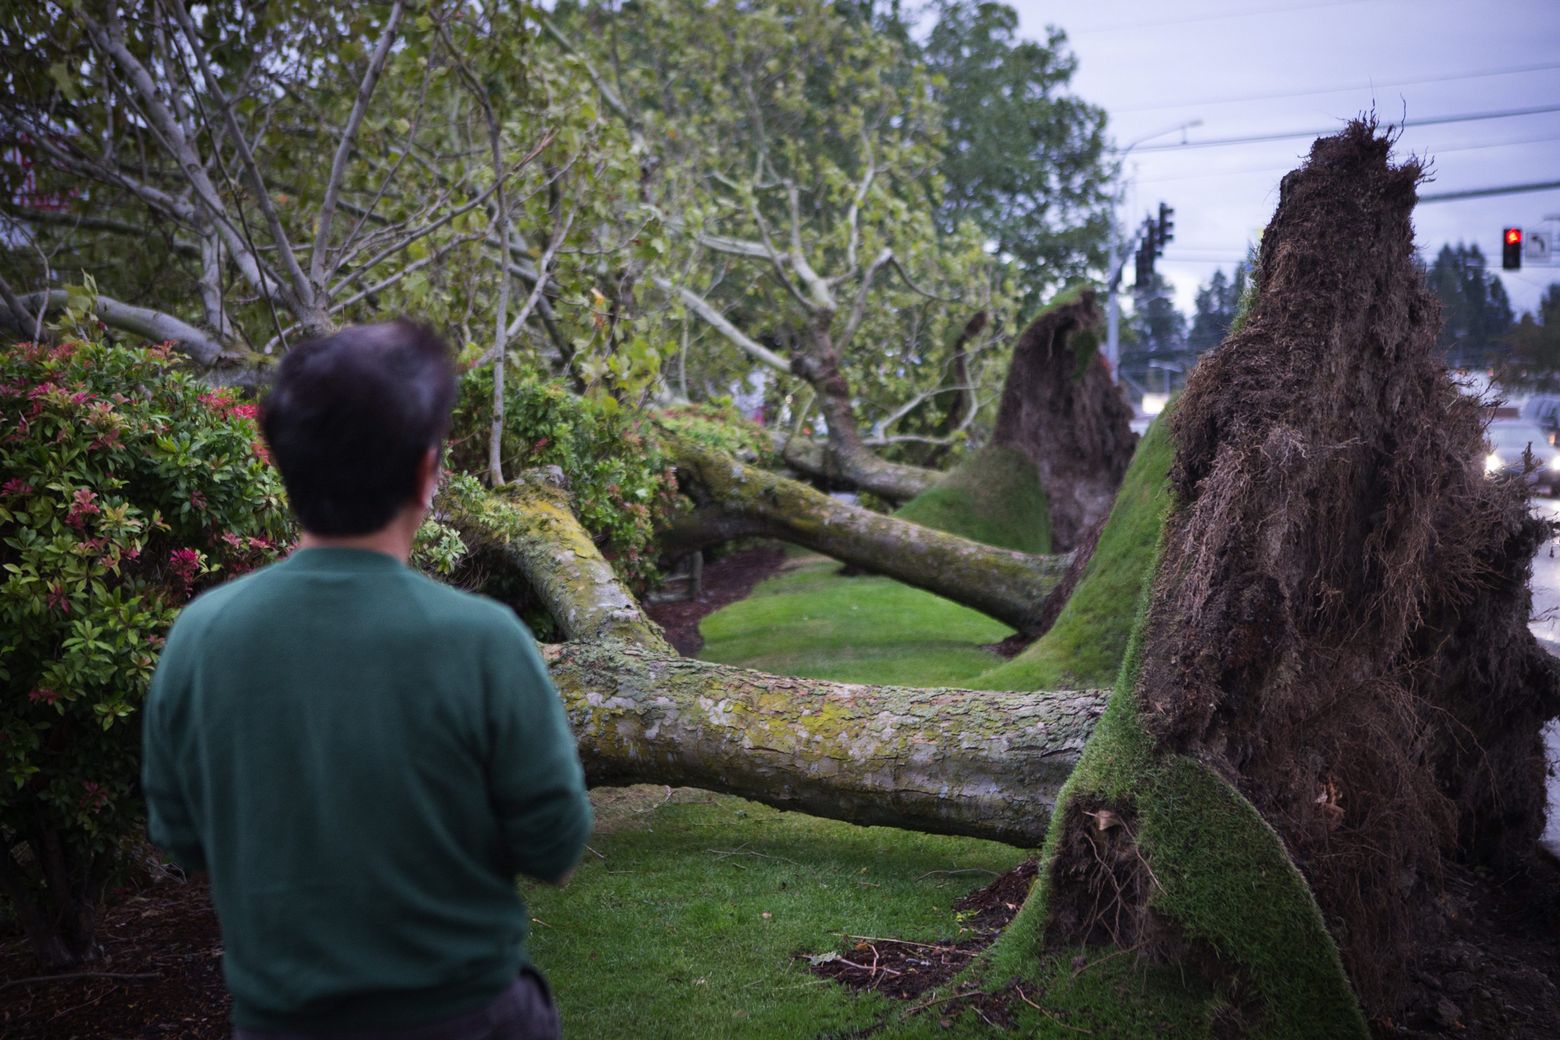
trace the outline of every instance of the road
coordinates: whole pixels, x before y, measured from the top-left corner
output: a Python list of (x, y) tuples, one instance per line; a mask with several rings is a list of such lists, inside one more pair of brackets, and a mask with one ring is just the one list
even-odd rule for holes
[[(1551, 651), (1560, 656), (1560, 539), (1553, 539), (1541, 548), (1534, 561), (1530, 586), (1533, 596), (1533, 619), (1529, 627)], [(1549, 725), (1544, 733), (1550, 761), (1548, 800), (1550, 811), (1543, 840), (1550, 850), (1560, 857), (1560, 719)], [(1551, 519), (1560, 519), (1560, 499), (1538, 498), (1533, 501), (1534, 511)]]

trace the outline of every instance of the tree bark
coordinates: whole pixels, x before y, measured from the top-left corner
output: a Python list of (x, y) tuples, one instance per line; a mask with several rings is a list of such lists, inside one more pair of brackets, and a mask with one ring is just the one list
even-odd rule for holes
[(695, 524), (667, 532), (666, 541), (692, 548), (702, 540), (735, 530), (745, 535), (763, 534), (792, 542), (961, 603), (1026, 632), (1038, 626), (1049, 593), (1058, 585), (1070, 561), (1066, 556), (1040, 556), (995, 547), (840, 502), (808, 486), (746, 464), (683, 438), (669, 435), (667, 439), (685, 486), (712, 511), (741, 521), (723, 527), (707, 513), (697, 515)]
[(683, 658), (609, 639), (548, 646), (545, 655), (570, 717), (590, 784), (609, 786), (645, 782), (698, 787), (746, 797), (769, 805), (865, 825), (884, 825), (991, 839), (1027, 847), (1041, 844), (1059, 788), (1069, 775), (1105, 703), (1104, 691), (1010, 693), (856, 685), (783, 677)]
[(782, 457), (798, 470), (833, 487), (867, 491), (896, 503), (906, 501), (928, 488), (942, 476), (939, 471), (885, 461), (873, 453), (862, 440), (848, 383), (840, 367), (840, 360), (824, 318), (818, 318), (809, 333), (807, 347), (791, 361), (791, 371), (814, 388), (827, 428), (827, 442), (784, 442), (781, 447)]
[(473, 547), (499, 550), (489, 555), (515, 569), (546, 605), (569, 641), (544, 648), (553, 677), (565, 702), (591, 785), (646, 782), (696, 786), (859, 824), (882, 824), (1035, 846), (1043, 836), (1055, 799), (1104, 706), (1103, 691), (1012, 693), (855, 685), (777, 676), (678, 657), (614, 575), (574, 516), (557, 480), (532, 472), (499, 493), (447, 494), (440, 508)]

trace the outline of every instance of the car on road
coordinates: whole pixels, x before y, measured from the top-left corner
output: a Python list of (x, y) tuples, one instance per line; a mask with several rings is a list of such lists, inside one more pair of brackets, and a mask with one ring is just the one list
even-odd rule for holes
[(1538, 486), (1551, 496), (1560, 491), (1560, 453), (1551, 442), (1551, 435), (1534, 421), (1521, 419), (1497, 419), (1488, 424), (1485, 435), (1486, 449), (1484, 468), (1486, 475), (1524, 475), (1524, 457), (1531, 450), (1534, 465), (1524, 476), (1527, 481)]

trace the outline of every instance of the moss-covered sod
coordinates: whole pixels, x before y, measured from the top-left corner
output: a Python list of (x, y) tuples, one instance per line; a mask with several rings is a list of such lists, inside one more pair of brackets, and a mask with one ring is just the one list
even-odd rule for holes
[[(1043, 979), (1056, 973), (1055, 958), (1042, 956), (1047, 917), (1057, 912), (1052, 888), (1059, 859), (1070, 855), (1061, 845), (1068, 816), (1108, 804), (1120, 817), (1125, 806), (1133, 810), (1125, 841), (1141, 856), (1140, 881), (1151, 889), (1146, 904), (1160, 919), (1204, 951), (1203, 960), (1246, 996), (1243, 1008), (1232, 1008), (1223, 996), (1209, 995), (1208, 1010), (1245, 1037), (1279, 1039), (1365, 1037), (1366, 1026), (1314, 898), (1272, 829), (1243, 797), (1205, 766), (1185, 756), (1156, 756), (1141, 725), (1135, 692), (1140, 664), (1140, 617), (1110, 703), (1090, 739), (1083, 758), (1061, 793), (1034, 890), (1017, 918), (973, 973), (989, 985), (1011, 977)], [(1171, 994), (1156, 986), (1156, 1000)]]
[(962, 462), (936, 485), (912, 499), (893, 514), (900, 518), (988, 544), (1033, 553), (1050, 552), (1049, 507), (1032, 463), (1020, 452), (1012, 448), (986, 447)]
[(1167, 476), (1174, 455), (1166, 421), (1155, 421), (1138, 446), (1092, 556), (1076, 588), (1052, 627), (1018, 656), (969, 681), (971, 688), (1003, 690), (1103, 687), (1110, 686), (1119, 670), (1130, 632), (1135, 604), (1149, 573), (1152, 555), (1167, 506)]

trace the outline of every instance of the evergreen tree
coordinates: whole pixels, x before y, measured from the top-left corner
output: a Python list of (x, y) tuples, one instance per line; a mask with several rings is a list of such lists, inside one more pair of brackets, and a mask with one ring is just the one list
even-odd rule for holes
[(1478, 246), (1460, 243), (1456, 246), (1444, 245), (1427, 271), (1427, 281), (1442, 303), (1442, 328), (1437, 342), (1453, 367), (1485, 368), (1496, 362), (1503, 352), (1503, 343), (1513, 324), (1513, 310), (1502, 283), (1487, 267), (1485, 258)]
[(1506, 349), (1497, 366), (1498, 379), (1503, 386), (1552, 393), (1560, 390), (1560, 283), (1552, 283), (1542, 294), (1536, 313), (1525, 313), (1510, 331), (1505, 340)]
[[(1105, 111), (1067, 92), (1077, 62), (1061, 29), (1049, 26), (1042, 42), (1018, 38), (1018, 14), (1007, 4), (974, 0), (939, 0), (933, 7), (936, 18), (920, 54), (933, 76), (933, 90), (944, 111), (945, 152), (939, 168), (946, 186), (938, 211), (939, 222), (949, 230), (965, 219), (973, 219), (1003, 255), (1015, 261), (1028, 304), (1103, 264), (1108, 238), (1110, 167), (1105, 155)], [(890, 5), (891, 18), (899, 18), (897, 5)]]
[(1240, 303), (1248, 284), (1248, 269), (1245, 263), (1238, 263), (1228, 277), (1221, 269), (1215, 271), (1208, 283), (1199, 289), (1194, 304), (1194, 312), (1187, 338), (1187, 349), (1195, 356), (1219, 344), (1228, 333), (1239, 311)]
[(1174, 385), (1180, 378), (1152, 370), (1158, 369), (1183, 373), (1196, 357), (1188, 346), (1186, 317), (1176, 307), (1169, 283), (1157, 271), (1149, 285), (1134, 289), (1132, 314), (1126, 322), (1121, 364), (1124, 372), (1146, 389), (1159, 391), (1166, 378)]

